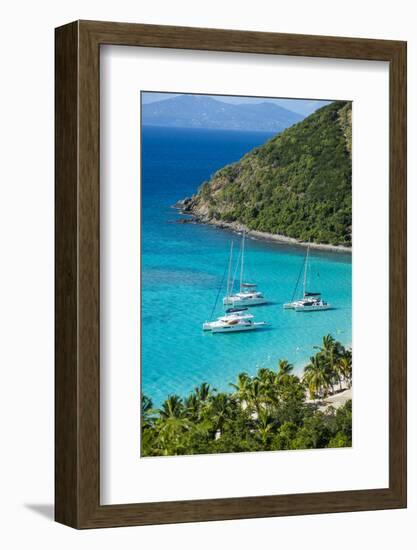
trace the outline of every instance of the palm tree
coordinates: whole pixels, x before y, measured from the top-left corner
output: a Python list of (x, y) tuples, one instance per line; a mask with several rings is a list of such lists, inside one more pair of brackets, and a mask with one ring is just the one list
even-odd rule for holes
[(333, 336), (330, 334), (326, 334), (328, 335), (323, 336), (322, 340), (322, 344), (323, 344), (321, 349), (326, 351), (331, 349), (333, 348), (335, 344), (335, 340)]
[(235, 390), (236, 395), (240, 403), (247, 403), (249, 388), (251, 384), (252, 380), (247, 373), (240, 373), (237, 378), (237, 384), (230, 383), (229, 385), (233, 387)]
[(207, 401), (210, 396), (212, 392), (212, 390), (209, 384), (205, 382), (203, 382), (200, 386), (195, 388), (195, 393), (199, 400), (199, 401), (203, 403)]
[(267, 368), (261, 368), (257, 371), (257, 375), (256, 377), (262, 384), (266, 385), (272, 383), (274, 378), (275, 378), (275, 373), (271, 370)]
[(141, 419), (142, 427), (148, 426), (152, 424), (154, 419), (153, 419), (152, 415), (153, 409), (153, 405), (152, 401), (149, 397), (144, 394), (142, 394), (141, 399)]
[(336, 377), (339, 384), (339, 388), (340, 392), (343, 388), (342, 387), (343, 374), (341, 364), (341, 359), (338, 359), (336, 363), (334, 364), (333, 368), (334, 376)]
[(219, 393), (211, 398), (208, 406), (206, 410), (206, 414), (212, 423), (215, 433), (219, 432), (220, 435), (222, 435), (224, 426), (227, 421), (231, 420), (233, 413), (233, 402), (229, 395), (223, 393)]
[(352, 367), (351, 356), (343, 356), (339, 361), (339, 368), (340, 372), (344, 379), (347, 383), (349, 388), (351, 387), (352, 381)]
[(292, 373), (293, 369), (293, 365), (286, 360), (282, 359), (281, 358), (278, 362), (278, 376), (288, 375)]
[(267, 445), (269, 433), (274, 428), (274, 423), (273, 419), (265, 409), (259, 411), (257, 422), (258, 426), (257, 425), (257, 430), (261, 439), (263, 445), (265, 450)]
[(310, 362), (304, 369), (304, 374), (303, 379), (307, 384), (310, 394), (310, 398), (315, 400), (317, 396), (320, 397), (326, 395), (329, 384), (329, 375), (327, 371), (325, 363), (321, 359), (320, 354), (310, 357)]
[(184, 413), (184, 408), (182, 399), (177, 395), (171, 395), (162, 403), (162, 408), (157, 411), (162, 419), (177, 418), (181, 418)]
[(185, 414), (189, 419), (194, 421), (198, 421), (199, 417), (200, 417), (201, 405), (200, 399), (196, 393), (191, 393), (184, 401), (185, 410)]
[(185, 411), (182, 399), (177, 395), (170, 395), (164, 402), (161, 409), (158, 408), (159, 418), (156, 424), (158, 432), (158, 437), (163, 455), (172, 455), (179, 454), (181, 449), (181, 437), (184, 432), (190, 428), (190, 422), (185, 416)]
[(334, 337), (328, 333), (322, 340), (322, 347), (319, 348), (319, 353), (323, 358), (325, 362), (328, 377), (328, 381), (333, 393), (334, 393), (334, 383), (337, 381), (341, 383), (340, 373), (338, 367), (338, 361), (341, 355), (343, 349), (340, 343), (335, 341)]
[(262, 368), (258, 370), (255, 380), (259, 381), (259, 388), (261, 395), (261, 399), (266, 403), (272, 403), (274, 395), (274, 389), (276, 382), (277, 376), (275, 372), (266, 368)]
[(264, 388), (261, 381), (257, 378), (254, 378), (251, 383), (248, 389), (247, 398), (248, 407), (258, 415), (262, 405), (262, 402), (265, 401), (265, 397)]
[[(257, 375), (253, 380), (256, 384), (255, 388), (251, 390), (252, 392), (252, 400), (255, 410), (259, 412), (260, 404), (264, 408), (268, 408), (269, 412), (276, 406), (278, 399), (278, 393), (279, 375), (272, 370), (265, 368), (258, 369)], [(254, 396), (259, 406), (255, 406), (255, 402), (253, 400)]]

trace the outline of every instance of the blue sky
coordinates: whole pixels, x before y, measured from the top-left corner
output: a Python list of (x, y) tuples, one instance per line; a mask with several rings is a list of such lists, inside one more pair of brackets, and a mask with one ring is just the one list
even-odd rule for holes
[[(256, 97), (208, 95), (207, 96), (222, 102), (235, 104), (250, 103), (272, 102), (285, 108), (303, 115), (308, 115), (324, 105), (328, 104), (330, 100), (297, 99), (270, 98)], [(142, 95), (142, 100), (144, 104), (171, 98), (182, 94), (151, 92), (144, 92)]]

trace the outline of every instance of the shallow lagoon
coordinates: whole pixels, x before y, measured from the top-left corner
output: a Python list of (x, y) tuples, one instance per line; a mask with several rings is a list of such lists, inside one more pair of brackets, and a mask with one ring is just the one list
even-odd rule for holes
[[(144, 128), (142, 134), (142, 390), (158, 405), (170, 394), (185, 395), (204, 380), (220, 390), (227, 390), (239, 372), (245, 371), (253, 375), (259, 367), (276, 368), (278, 358), (285, 358), (294, 363), (299, 372), (325, 334), (330, 333), (344, 344), (351, 343), (351, 255), (312, 250), (310, 254), (309, 291), (323, 291), (323, 297), (335, 307), (330, 311), (299, 313), (281, 308), (284, 301), (290, 300), (305, 256), (306, 249), (247, 238), (246, 255), (246, 280), (255, 281), (270, 301), (270, 305), (251, 308), (256, 320), (270, 322), (269, 328), (252, 332), (214, 335), (202, 332), (202, 323), (210, 317), (228, 261), (230, 242), (234, 238), (236, 251), (241, 237), (231, 232), (204, 225), (174, 223), (179, 214), (170, 207), (178, 200), (190, 195), (216, 170), (227, 163), (238, 160), (244, 153), (268, 139), (268, 134), (239, 132), (154, 128)], [(221, 291), (216, 312), (221, 314)]]

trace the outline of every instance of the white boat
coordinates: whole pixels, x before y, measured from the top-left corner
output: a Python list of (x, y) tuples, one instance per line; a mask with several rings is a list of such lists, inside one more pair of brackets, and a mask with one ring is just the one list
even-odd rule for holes
[(213, 328), (211, 332), (214, 334), (223, 333), (230, 333), (235, 332), (250, 331), (258, 329), (267, 325), (267, 322), (255, 322), (248, 320), (241, 319), (239, 320), (229, 321), (224, 323), (220, 326)]
[[(227, 289), (227, 294), (223, 299), (223, 305), (231, 305), (234, 307), (248, 307), (266, 304), (267, 302), (262, 292), (257, 290), (257, 285), (253, 283), (243, 282), (244, 268), (245, 238), (245, 233), (243, 232), (240, 256), (240, 287), (239, 292), (233, 293), (234, 282), (235, 276), (230, 283), (230, 264), (229, 267), (229, 273)], [(236, 275), (237, 265), (236, 267), (235, 273)]]
[[(235, 307), (231, 308), (228, 308), (223, 315), (214, 320), (206, 321), (203, 325), (203, 331), (210, 331), (213, 333), (220, 333), (237, 332), (254, 330), (267, 324), (264, 322), (253, 322), (252, 320), (254, 316), (248, 312), (247, 307)], [(233, 288), (233, 283), (231, 283), (231, 271), (233, 251), (233, 240), (231, 246), (228, 267), (227, 292), (227, 297), (231, 294), (230, 289)], [(226, 272), (225, 272), (217, 296), (215, 303), (212, 310), (211, 317), (212, 319), (216, 308), (218, 299), (223, 283)], [(235, 273), (235, 275), (238, 267), (237, 263)]]
[(227, 309), (225, 315), (219, 317), (214, 321), (206, 321), (203, 325), (203, 330), (208, 331), (212, 330), (213, 328), (217, 328), (222, 326), (228, 322), (237, 320), (242, 319), (244, 320), (253, 319), (253, 315), (247, 312), (247, 308), (243, 308), (233, 309)]
[(303, 294), (303, 298), (284, 304), (284, 309), (295, 309), (299, 307), (307, 306), (316, 304), (321, 301), (321, 293), (312, 293), (306, 292)]
[(331, 308), (330, 303), (326, 302), (320, 298), (320, 299), (312, 301), (310, 300), (303, 300), (298, 303), (293, 309), (298, 312), (303, 312), (320, 311), (327, 310)]
[(267, 302), (262, 292), (256, 290), (257, 285), (253, 283), (242, 283), (240, 288), (242, 289), (238, 292), (229, 296), (224, 297), (223, 301), (224, 305), (243, 306), (247, 307), (266, 304)]
[[(304, 312), (321, 311), (331, 309), (331, 305), (322, 299), (321, 293), (313, 292), (307, 292), (306, 290), (308, 269), (309, 251), (310, 247), (308, 245), (304, 264), (304, 268), (303, 291), (302, 298), (297, 300), (286, 303), (283, 304), (284, 309), (292, 309), (298, 312)], [(298, 280), (297, 282), (296, 289), (298, 285)], [(300, 278), (301, 272), (299, 276)]]

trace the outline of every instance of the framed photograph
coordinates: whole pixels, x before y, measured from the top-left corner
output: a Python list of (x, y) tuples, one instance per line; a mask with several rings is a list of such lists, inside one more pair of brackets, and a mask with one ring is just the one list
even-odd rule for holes
[(76, 529), (399, 508), (406, 507), (406, 46), (405, 42), (84, 21), (78, 21), (56, 29), (56, 520)]

